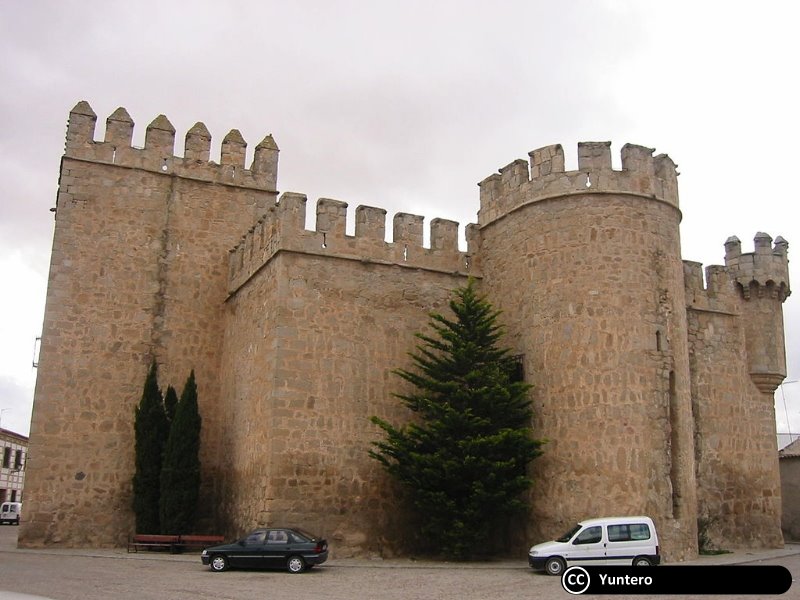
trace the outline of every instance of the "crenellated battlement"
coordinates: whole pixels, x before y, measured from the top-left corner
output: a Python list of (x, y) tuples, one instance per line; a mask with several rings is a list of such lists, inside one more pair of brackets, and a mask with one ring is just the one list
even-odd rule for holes
[(701, 262), (683, 261), (687, 307), (699, 310), (737, 314), (741, 309), (737, 306), (743, 296), (747, 301), (754, 293), (760, 296), (769, 295), (783, 302), (790, 294), (788, 274), (788, 242), (779, 236), (772, 245), (772, 239), (768, 234), (760, 232), (755, 237), (755, 252), (742, 254), (740, 240), (734, 236), (725, 241), (725, 266), (713, 265), (705, 269), (705, 286)]
[(631, 194), (648, 197), (679, 207), (676, 164), (665, 153), (653, 157), (653, 149), (627, 143), (621, 150), (622, 170), (613, 170), (609, 142), (580, 142), (578, 146), (578, 170), (565, 172), (564, 150), (560, 144), (542, 147), (529, 153), (529, 160), (517, 159), (480, 182), (480, 199), (479, 224), (484, 226), (526, 204), (569, 195), (602, 194)]
[(719, 265), (708, 266), (705, 270), (705, 283), (704, 285), (703, 268), (702, 263), (684, 260), (683, 265), (686, 300), (687, 308), (712, 312), (730, 314), (738, 314), (738, 304), (740, 298), (731, 282), (730, 272), (727, 267)]
[(775, 239), (774, 246), (772, 237), (765, 233), (759, 231), (754, 238), (754, 252), (742, 254), (740, 240), (734, 236), (730, 237), (725, 244), (725, 263), (739, 287), (745, 299), (749, 299), (753, 293), (760, 295), (770, 294), (782, 302), (790, 295), (788, 260), (788, 242), (780, 236)]
[(423, 229), (424, 217), (406, 213), (395, 213), (392, 222), (392, 242), (386, 242), (386, 210), (368, 206), (357, 206), (355, 213), (355, 236), (347, 235), (347, 203), (327, 198), (318, 199), (316, 206), (316, 225), (314, 230), (305, 229), (307, 197), (302, 194), (286, 192), (244, 236), (238, 245), (230, 251), (228, 292), (232, 294), (275, 255), (282, 250), (312, 255), (334, 257), (365, 262), (452, 273), (479, 275), (477, 256), (480, 236), (476, 225), (467, 225), (466, 232), (468, 250), (462, 253), (458, 246), (458, 223), (443, 219), (433, 219), (430, 224), (430, 249), (423, 246)]
[(238, 130), (231, 130), (223, 139), (219, 164), (210, 160), (211, 135), (203, 123), (198, 122), (186, 133), (183, 157), (175, 156), (174, 151), (176, 130), (165, 115), (159, 115), (147, 126), (144, 147), (138, 148), (132, 145), (134, 122), (125, 108), (120, 107), (107, 118), (104, 141), (94, 141), (97, 116), (87, 102), (81, 101), (70, 112), (66, 136), (65, 157), (150, 171), (164, 174), (275, 192), (276, 186), (279, 148), (270, 134), (255, 147), (254, 158), (249, 169), (244, 168), (247, 144)]

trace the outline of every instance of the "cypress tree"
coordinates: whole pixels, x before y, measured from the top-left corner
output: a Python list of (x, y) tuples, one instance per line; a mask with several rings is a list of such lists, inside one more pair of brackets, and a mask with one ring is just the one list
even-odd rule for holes
[(161, 393), (157, 380), (157, 365), (154, 359), (146, 378), (140, 403), (135, 412), (134, 428), (135, 438), (135, 473), (133, 479), (133, 505), (137, 533), (160, 533), (159, 511), (160, 478), (164, 445), (167, 438), (167, 422)]
[(161, 494), (160, 515), (163, 532), (173, 534), (190, 533), (193, 527), (200, 485), (200, 469), (199, 452), (201, 421), (198, 408), (197, 393), (194, 371), (192, 370), (183, 390), (176, 408), (165, 450), (160, 482)]
[(523, 493), (532, 485), (527, 473), (527, 464), (540, 454), (542, 442), (533, 438), (531, 428), (532, 412), (527, 394), (532, 386), (515, 378), (516, 364), (498, 344), (503, 332), (497, 321), (499, 314), (488, 301), (478, 296), (471, 279), (467, 286), (456, 290), (449, 306), (455, 316), (452, 320), (438, 313), (431, 314), (431, 326), (436, 335), (416, 334), (421, 343), (411, 355), (414, 370), (397, 369), (395, 373), (414, 387), (415, 391), (406, 395), (396, 395), (417, 417), (410, 423), (397, 427), (377, 417), (370, 419), (386, 433), (386, 439), (375, 443), (369, 455), (382, 463), (387, 472), (408, 488), (414, 511), (420, 519), (422, 536), (437, 546), (430, 549), (462, 559), (485, 552), (498, 524), (504, 523), (508, 516), (525, 508)]

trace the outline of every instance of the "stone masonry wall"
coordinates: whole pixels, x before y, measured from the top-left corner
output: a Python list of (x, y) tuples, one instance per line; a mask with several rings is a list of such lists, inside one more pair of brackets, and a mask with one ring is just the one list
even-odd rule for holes
[[(667, 560), (690, 556), (696, 551), (693, 457), (683, 280), (678, 229), (680, 218), (676, 195), (646, 196), (665, 187), (654, 173), (651, 149), (627, 148), (623, 172), (612, 171), (607, 143), (580, 146), (578, 171), (563, 173), (563, 160), (543, 174), (537, 158), (545, 150), (557, 156), (561, 147), (533, 151), (530, 180), (524, 163), (517, 161), (481, 184), (481, 240), (484, 287), (492, 301), (504, 312), (513, 346), (524, 358), (527, 380), (533, 384), (535, 434), (549, 440), (543, 456), (532, 463), (536, 484), (531, 494), (532, 517), (528, 533), (532, 541), (550, 540), (581, 518), (619, 514), (648, 514), (656, 520)], [(669, 159), (660, 158), (662, 170)]]
[[(150, 360), (160, 362), (160, 383), (164, 390), (169, 382), (180, 390), (193, 367), (196, 371), (203, 426), (203, 506), (213, 506), (213, 484), (219, 466), (219, 365), (222, 334), (220, 310), (226, 296), (228, 270), (227, 251), (274, 200), (274, 175), (244, 170), (244, 146), (232, 135), (223, 144), (223, 166), (207, 162), (210, 137), (200, 123), (187, 134), (184, 159), (173, 156), (174, 130), (163, 115), (149, 125), (144, 150), (130, 147), (133, 122), (121, 108), (108, 119), (104, 142), (93, 141), (96, 117), (87, 103), (81, 103), (71, 112), (61, 173), (51, 267), (33, 417), (27, 484), (30, 497), (20, 535), (20, 545), (60, 544), (69, 546), (122, 544), (133, 530), (131, 487), (134, 455), (133, 420)], [(271, 148), (269, 168), (276, 168), (277, 147)]]
[[(465, 283), (466, 274), (420, 267), (416, 259), (430, 253), (420, 246), (404, 246), (397, 262), (352, 258), (340, 247), (346, 242), (357, 246), (358, 238), (328, 237), (325, 246), (308, 242), (316, 251), (279, 250), (228, 299), (223, 398), (234, 403), (228, 436), (235, 450), (235, 461), (227, 479), (228, 501), (222, 506), (232, 531), (241, 532), (253, 526), (283, 523), (300, 524), (331, 539), (338, 556), (368, 553), (391, 555), (404, 543), (395, 491), (379, 464), (367, 456), (372, 442), (383, 435), (368, 419), (374, 414), (398, 424), (407, 421), (410, 415), (392, 395), (405, 389), (405, 383), (390, 371), (410, 365), (407, 354), (416, 344), (414, 333), (426, 330), (430, 311), (447, 312), (452, 290)], [(326, 221), (319, 218), (316, 232), (294, 232), (313, 240)], [(389, 256), (393, 247), (382, 239), (372, 241)], [(330, 206), (329, 201), (319, 201), (318, 212)], [(298, 199), (285, 195), (280, 203)]]
[[(738, 241), (728, 240), (726, 256), (727, 267), (713, 266), (706, 270), (707, 287), (703, 286), (701, 267), (698, 263), (685, 262), (685, 269), (690, 348), (698, 489), (698, 520), (703, 536), (709, 544), (718, 548), (775, 547), (782, 545), (780, 526), (781, 493), (778, 469), (773, 392), (768, 382), (783, 380), (779, 370), (786, 367), (782, 361), (765, 361), (763, 357), (774, 357), (783, 352), (782, 328), (774, 325), (775, 312), (783, 298), (764, 299), (774, 304), (769, 309), (759, 302), (759, 282), (753, 278), (752, 270), (743, 278), (749, 298), (741, 290), (739, 262), (753, 264), (753, 255), (741, 256)], [(770, 282), (769, 288), (788, 288), (788, 280), (784, 276), (785, 261), (774, 261), (770, 255), (767, 259), (776, 268), (762, 271), (759, 275)]]
[[(335, 229), (329, 220), (331, 201), (319, 201), (316, 231), (284, 230), (280, 249), (274, 248), (266, 263), (233, 292), (227, 303), (223, 397), (234, 402), (226, 428), (235, 459), (225, 482), (230, 500), (222, 506), (232, 532), (241, 532), (256, 525), (291, 523), (310, 528), (331, 540), (338, 556), (369, 553), (392, 555), (404, 544), (402, 522), (395, 491), (379, 464), (367, 456), (373, 442), (384, 434), (368, 420), (374, 414), (398, 424), (407, 421), (410, 413), (392, 395), (405, 390), (405, 383), (390, 371), (410, 365), (407, 353), (416, 347), (415, 333), (426, 330), (430, 311), (447, 312), (452, 290), (466, 282), (466, 272), (433, 268), (436, 250), (421, 248), (422, 219), (401, 215), (401, 221), (418, 224), (418, 238), (395, 231), (394, 243), (384, 242), (382, 234), (368, 237), (360, 226), (355, 236), (344, 236), (344, 204), (334, 204), (341, 229)], [(285, 194), (280, 200), (284, 210), (303, 209), (305, 199)], [(439, 257), (441, 261), (449, 253), (457, 268), (460, 261), (454, 239), (453, 247)], [(290, 220), (292, 227), (304, 221), (295, 214)], [(372, 223), (381, 231), (381, 217)], [(358, 259), (354, 253), (359, 248), (365, 251)], [(321, 229), (327, 229), (323, 248)], [(241, 260), (235, 251), (231, 260)]]

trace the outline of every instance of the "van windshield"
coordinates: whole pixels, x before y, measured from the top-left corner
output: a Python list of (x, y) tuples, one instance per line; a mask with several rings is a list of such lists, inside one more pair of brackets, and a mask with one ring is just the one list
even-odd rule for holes
[(568, 532), (563, 535), (554, 541), (561, 542), (567, 542), (582, 528), (582, 524), (577, 524), (571, 528)]

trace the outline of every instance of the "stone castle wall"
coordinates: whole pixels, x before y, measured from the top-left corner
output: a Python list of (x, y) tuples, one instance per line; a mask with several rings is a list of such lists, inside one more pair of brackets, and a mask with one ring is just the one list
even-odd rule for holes
[(423, 217), (400, 212), (392, 218), (388, 237), (385, 210), (362, 206), (355, 209), (355, 235), (346, 235), (347, 204), (330, 198), (317, 201), (315, 229), (305, 230), (306, 196), (284, 192), (276, 202), (277, 147), (269, 135), (256, 149), (252, 167), (244, 169), (244, 142), (235, 130), (224, 139), (220, 165), (208, 161), (209, 132), (199, 123), (187, 133), (183, 158), (173, 156), (174, 128), (161, 116), (148, 127), (144, 150), (130, 147), (132, 120), (122, 108), (109, 117), (104, 142), (93, 141), (95, 114), (82, 102), (71, 113), (62, 168), (50, 282), (32, 428), (26, 515), (20, 534), (21, 545), (115, 545), (132, 533), (133, 416), (149, 361), (159, 361), (161, 384), (180, 386), (194, 367), (203, 417), (201, 527), (213, 533), (237, 534), (254, 526), (285, 523), (311, 528), (332, 540), (337, 555), (394, 554), (408, 549), (396, 488), (366, 452), (381, 433), (368, 419), (375, 414), (397, 423), (410, 417), (395, 397), (405, 384), (391, 370), (405, 366), (431, 311), (446, 312), (451, 292), (472, 276), (502, 314), (507, 343), (520, 356), (532, 391), (535, 436), (549, 439), (544, 455), (532, 463), (531, 513), (520, 523), (515, 548), (553, 537), (582, 517), (644, 512), (655, 518), (668, 561), (696, 554), (698, 517), (722, 545), (778, 545), (780, 496), (770, 391), (785, 376), (780, 302), (789, 294), (786, 243), (779, 238), (772, 248), (759, 237), (752, 257), (728, 240), (725, 267), (712, 267), (706, 289), (698, 265), (681, 261), (677, 175), (673, 161), (639, 145), (622, 148), (622, 170), (612, 170), (609, 143), (580, 143), (577, 171), (565, 171), (561, 146), (543, 147), (481, 182), (478, 224), (466, 227), (467, 249), (458, 249), (458, 224), (438, 218), (430, 222), (430, 248), (423, 247)]
[(115, 545), (123, 543), (132, 529), (133, 417), (150, 361), (154, 358), (161, 364), (159, 383), (181, 389), (192, 368), (196, 369), (203, 426), (204, 506), (213, 505), (213, 485), (222, 467), (218, 422), (221, 417), (219, 388), (222, 327), (219, 311), (227, 295), (228, 264), (227, 251), (239, 241), (244, 231), (274, 203), (278, 148), (268, 138), (257, 151), (252, 170), (244, 170), (244, 144), (237, 132), (225, 138), (220, 166), (208, 161), (210, 135), (201, 123), (187, 133), (184, 158), (173, 156), (174, 130), (163, 115), (149, 125), (143, 149), (130, 147), (133, 123), (123, 108), (108, 118), (104, 142), (93, 141), (96, 117), (87, 103), (79, 103), (70, 115), (65, 153), (62, 162), (52, 257), (31, 433), (27, 517), (19, 535), (22, 544)]
[[(407, 352), (415, 346), (415, 333), (426, 329), (430, 310), (445, 312), (453, 289), (465, 283), (468, 272), (466, 254), (458, 251), (455, 223), (434, 220), (431, 225), (432, 249), (422, 248), (422, 217), (404, 214), (394, 216), (393, 242), (385, 242), (385, 211), (359, 206), (354, 237), (345, 235), (346, 203), (320, 199), (314, 232), (304, 230), (306, 198), (295, 194), (284, 194), (275, 208), (231, 255), (231, 295), (227, 303), (223, 395), (238, 402), (224, 429), (231, 438), (241, 440), (235, 465), (226, 475), (226, 487), (233, 492), (221, 511), (231, 516), (229, 528), (240, 531), (259, 523), (296, 523), (325, 534), (337, 547), (337, 555), (374, 552), (393, 553), (403, 544), (394, 491), (378, 463), (367, 456), (379, 430), (368, 419), (374, 414), (398, 423), (409, 419), (409, 414), (392, 395), (403, 389), (402, 380), (390, 371), (408, 364)], [(252, 493), (254, 481), (260, 493)], [(257, 270), (246, 265), (262, 264)]]
[(707, 268), (705, 288), (700, 264), (685, 261), (685, 273), (696, 446), (696, 465), (698, 485), (698, 521), (711, 545), (727, 548), (780, 545), (781, 491), (778, 469), (773, 392), (785, 375), (783, 326), (779, 307), (788, 294), (787, 243), (779, 237), (773, 247), (770, 236), (759, 232), (755, 240), (756, 252), (742, 255), (739, 240), (732, 237), (726, 244), (726, 265)]

